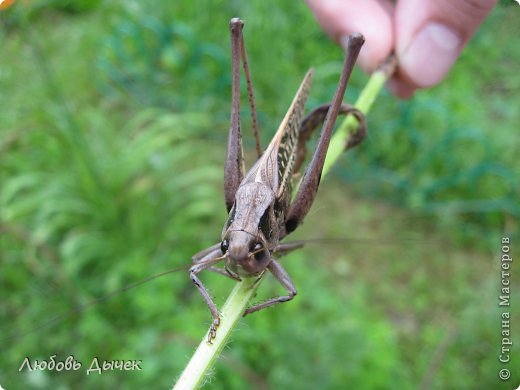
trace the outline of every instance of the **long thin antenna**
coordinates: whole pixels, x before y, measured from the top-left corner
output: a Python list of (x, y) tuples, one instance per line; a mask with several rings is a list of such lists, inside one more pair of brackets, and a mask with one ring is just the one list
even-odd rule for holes
[[(96, 305), (106, 301), (117, 295), (140, 286), (151, 281), (170, 274), (190, 268), (194, 264), (187, 264), (182, 266), (170, 269), (154, 275), (147, 277), (146, 278), (109, 293), (101, 297), (92, 300), (84, 304), (74, 307), (68, 311), (58, 315), (39, 325), (32, 329), (25, 332), (12, 334), (0, 340), (2, 342), (23, 337), (41, 330), (48, 328), (75, 314), (81, 313)], [(210, 263), (225, 258), (223, 257), (219, 257), (200, 262), (201, 263)]]

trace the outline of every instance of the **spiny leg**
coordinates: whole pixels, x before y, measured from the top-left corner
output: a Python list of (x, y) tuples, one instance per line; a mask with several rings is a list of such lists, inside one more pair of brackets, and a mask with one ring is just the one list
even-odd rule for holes
[[(287, 296), (277, 297), (253, 306), (249, 308), (245, 311), (244, 316), (272, 305), (288, 301), (292, 299), (297, 293), (296, 289), (288, 274), (282, 266), (276, 260), (272, 260), (268, 268), (277, 280), (291, 293)], [(288, 243), (281, 243), (277, 245), (273, 252), (278, 258), (282, 257), (297, 249), (302, 248), (305, 244), (302, 242), (292, 242)]]
[(285, 235), (291, 233), (301, 223), (308, 212), (313, 202), (317, 192), (325, 159), (330, 141), (334, 124), (340, 110), (341, 104), (349, 78), (364, 40), (362, 34), (351, 34), (349, 40), (347, 54), (343, 67), (339, 84), (331, 106), (328, 112), (313, 156), (300, 184), (299, 189), (289, 210), (288, 216), (285, 223)]
[(231, 44), (232, 54), (232, 101), (230, 127), (228, 137), (227, 153), (224, 176), (224, 192), (226, 206), (228, 213), (231, 209), (235, 198), (235, 194), (241, 182), (244, 175), (244, 166), (242, 140), (240, 117), (240, 63), (243, 23), (240, 19), (234, 18), (230, 21)]
[(214, 264), (224, 259), (221, 255), (220, 244), (216, 244), (200, 252), (193, 256), (193, 261), (196, 263), (189, 269), (190, 278), (198, 289), (207, 305), (211, 313), (213, 320), (208, 336), (208, 341), (210, 344), (215, 337), (217, 329), (220, 323), (220, 318), (217, 306), (213, 301), (207, 290), (198, 277), (197, 274), (204, 270), (213, 270)]
[[(303, 120), (299, 131), (299, 135), (297, 151), (297, 155), (294, 167), (293, 173), (298, 173), (306, 157), (307, 151), (306, 145), (314, 130), (323, 123), (331, 106), (330, 102), (317, 107), (310, 112)], [(348, 104), (341, 104), (338, 115), (347, 115), (351, 114), (355, 116), (359, 124), (356, 132), (350, 134), (345, 147), (346, 150), (350, 149), (363, 141), (366, 135), (367, 131), (366, 119), (362, 112), (353, 106)]]
[(289, 293), (288, 295), (276, 297), (250, 307), (244, 312), (244, 316), (263, 309), (276, 304), (286, 302), (292, 300), (297, 293), (296, 289), (293, 283), (285, 269), (276, 260), (272, 260), (267, 268)]
[(213, 339), (215, 338), (217, 329), (220, 323), (220, 317), (218, 309), (205, 287), (197, 276), (197, 274), (206, 269), (210, 267), (211, 263), (199, 263), (191, 267), (189, 272), (190, 274), (190, 278), (195, 285), (199, 290), (211, 313), (213, 320), (208, 336), (207, 342), (211, 344)]

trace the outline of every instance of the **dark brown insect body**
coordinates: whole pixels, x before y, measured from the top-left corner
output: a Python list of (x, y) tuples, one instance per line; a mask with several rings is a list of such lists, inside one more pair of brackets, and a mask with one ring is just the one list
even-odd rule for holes
[[(353, 147), (363, 139), (366, 131), (363, 115), (357, 110), (341, 103), (351, 71), (363, 42), (362, 35), (354, 34), (350, 37), (350, 44), (337, 91), (332, 103), (318, 107), (304, 118), (303, 113), (311, 84), (312, 69), (306, 74), (280, 126), (264, 152), (260, 154), (253, 93), (242, 34), (243, 22), (237, 18), (230, 21), (232, 48), (232, 107), (225, 175), (225, 200), (229, 215), (223, 229), (221, 242), (195, 255), (193, 259), (195, 263), (190, 270), (190, 277), (201, 293), (213, 316), (213, 322), (208, 341), (213, 339), (220, 321), (218, 309), (197, 276), (205, 268), (238, 280), (244, 277), (259, 277), (268, 269), (289, 293), (285, 296), (277, 297), (248, 308), (243, 315), (257, 311), (277, 303), (288, 301), (296, 295), (296, 290), (288, 274), (274, 256), (299, 248), (301, 244), (281, 244), (281, 240), (299, 225), (311, 207), (318, 188), (322, 170), (333, 127), (338, 114), (354, 114), (361, 124), (359, 131), (346, 143), (346, 148)], [(239, 111), (240, 107), (240, 58), (245, 71), (252, 112), (253, 125), (259, 158), (250, 170), (244, 175), (243, 153)], [(292, 178), (299, 170), (306, 154), (305, 144), (316, 127), (324, 123), (313, 157), (302, 179), (296, 195), (292, 200)], [(215, 267), (216, 263), (224, 259), (224, 268)]]

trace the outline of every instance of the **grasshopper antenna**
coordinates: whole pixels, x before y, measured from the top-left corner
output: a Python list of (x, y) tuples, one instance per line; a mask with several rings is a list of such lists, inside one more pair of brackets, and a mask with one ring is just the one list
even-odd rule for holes
[[(194, 264), (189, 264), (170, 269), (148, 277), (117, 290), (111, 292), (101, 297), (92, 300), (86, 303), (77, 306), (68, 311), (56, 316), (41, 324), (25, 332), (12, 334), (0, 340), (1, 342), (20, 338), (50, 327), (75, 314), (81, 313), (92, 307), (108, 300), (115, 296), (138, 287), (151, 281), (176, 272), (189, 269)], [(211, 259), (206, 262), (212, 262), (216, 259)]]

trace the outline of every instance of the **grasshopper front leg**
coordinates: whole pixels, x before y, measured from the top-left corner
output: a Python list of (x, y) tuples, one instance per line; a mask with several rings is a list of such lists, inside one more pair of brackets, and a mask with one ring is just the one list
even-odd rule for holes
[(297, 293), (297, 291), (290, 277), (286, 271), (281, 265), (280, 263), (273, 259), (267, 267), (271, 273), (282, 285), (289, 293), (289, 295), (276, 297), (252, 306), (247, 309), (244, 313), (244, 316), (263, 309), (276, 304), (286, 302), (292, 300)]
[[(219, 242), (199, 252), (192, 257), (193, 263), (199, 263), (212, 260), (223, 259), (223, 256), (221, 256), (221, 243)], [(236, 281), (241, 281), (241, 279), (236, 276), (231, 274), (224, 268), (211, 265), (209, 267), (205, 268), (206, 270), (217, 273), (230, 278)]]
[[(224, 258), (221, 255), (221, 244), (217, 243), (193, 255), (192, 259), (195, 264), (189, 269), (191, 279), (200, 292), (212, 315), (213, 321), (208, 337), (208, 342), (211, 343), (215, 336), (217, 329), (220, 324), (220, 316), (216, 305), (209, 294), (209, 293), (197, 275), (204, 270), (212, 271), (221, 274), (237, 281), (241, 281), (241, 279), (231, 274), (224, 269), (215, 267), (214, 264)], [(244, 316), (251, 313), (273, 305), (291, 300), (297, 294), (295, 286), (286, 271), (277, 261), (273, 259), (267, 268), (273, 275), (289, 292), (288, 296), (277, 297), (253, 306), (249, 308), (245, 311)], [(295, 242), (293, 243), (279, 243), (276, 247), (273, 252), (278, 258), (304, 246), (303, 242)]]
[[(276, 297), (252, 306), (247, 309), (246, 310), (243, 315), (244, 316), (276, 304), (286, 302), (293, 299), (297, 295), (297, 291), (290, 277), (286, 271), (278, 261), (273, 259), (267, 267), (271, 273), (289, 293), (289, 295)], [(276, 247), (273, 252), (278, 258), (286, 255), (292, 251), (303, 247), (305, 243), (299, 242), (292, 243), (279, 243)]]
[(215, 245), (199, 253), (193, 257), (194, 264), (189, 271), (190, 278), (198, 289), (207, 305), (211, 313), (213, 320), (208, 336), (208, 343), (212, 343), (212, 340), (215, 338), (217, 329), (220, 323), (220, 317), (218, 309), (204, 285), (197, 276), (197, 274), (206, 269), (210, 269), (217, 262), (222, 260), (221, 252), (219, 246)]

